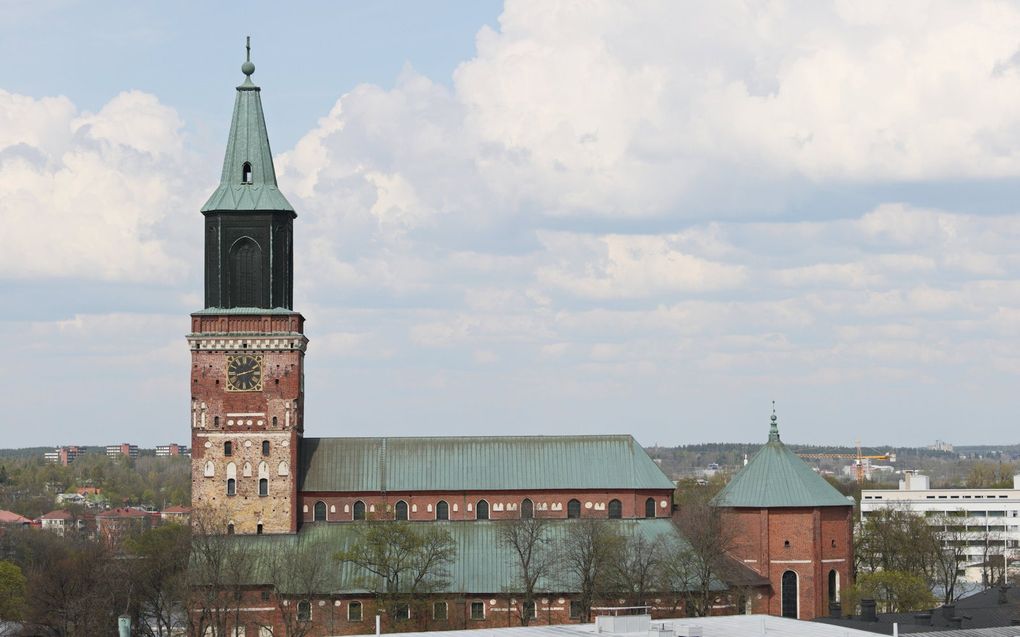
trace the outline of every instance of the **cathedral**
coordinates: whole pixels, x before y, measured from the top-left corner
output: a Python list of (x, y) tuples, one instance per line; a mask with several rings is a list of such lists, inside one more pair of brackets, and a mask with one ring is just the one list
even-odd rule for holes
[[(201, 529), (243, 549), (250, 560), (306, 542), (342, 551), (369, 520), (398, 520), (443, 526), (456, 545), (448, 587), (432, 594), (430, 607), (405, 610), (407, 619), (437, 629), (508, 626), (525, 611), (539, 624), (579, 621), (575, 592), (545, 581), (533, 606), (523, 610), (514, 596), (514, 562), (499, 533), (501, 521), (548, 518), (552, 537), (562, 537), (578, 519), (605, 519), (627, 537), (681, 539), (674, 522), (673, 483), (630, 435), (495, 437), (307, 437), (304, 416), (304, 358), (309, 345), (302, 316), (293, 306), (293, 252), (296, 211), (278, 187), (261, 100), (249, 54), (236, 95), (220, 182), (203, 207), (205, 308), (193, 313), (187, 341), (191, 352), (192, 503), (196, 512), (213, 511), (216, 528)], [(807, 618), (822, 614), (825, 602), (834, 599), (832, 582), (824, 593), (825, 563), (837, 572), (837, 581), (848, 582), (850, 504), (806, 466), (792, 473), (788, 466), (801, 460), (772, 451), (772, 440), (741, 473), (717, 502), (744, 538), (733, 560), (751, 577), (739, 605), (719, 591), (718, 612), (769, 612)], [(280, 625), (292, 610), (309, 636), (374, 633), (375, 599), (365, 590), (350, 587), (350, 568), (323, 556), (329, 573), (316, 591), (283, 590), (253, 576), (235, 591), (229, 631), (231, 637), (291, 634)], [(792, 499), (763, 500), (750, 482), (788, 480), (812, 482)], [(197, 634), (218, 636), (222, 628), (202, 628)], [(790, 588), (786, 571), (800, 578)]]

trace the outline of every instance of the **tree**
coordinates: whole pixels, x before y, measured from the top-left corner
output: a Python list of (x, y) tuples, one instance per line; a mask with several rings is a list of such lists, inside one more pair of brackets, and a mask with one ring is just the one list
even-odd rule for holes
[(305, 637), (312, 629), (312, 624), (299, 617), (298, 608), (300, 601), (311, 601), (314, 595), (322, 593), (328, 582), (332, 564), (322, 557), (329, 554), (326, 546), (314, 543), (294, 543), (276, 552), (270, 562), (270, 582), (274, 589), (276, 605), (283, 623), (286, 637)]
[(456, 544), (448, 531), (437, 525), (415, 525), (402, 521), (374, 521), (359, 526), (357, 538), (350, 548), (336, 554), (336, 560), (355, 566), (360, 572), (355, 575), (353, 584), (369, 591), (376, 597), (379, 607), (385, 608), (392, 622), (403, 621), (401, 610), (427, 595), (446, 588), (450, 581), (449, 567), (456, 555)]
[(251, 549), (251, 543), (237, 536), (223, 535), (227, 522), (222, 513), (210, 508), (196, 508), (192, 513), (192, 534), (191, 551), (188, 570), (186, 607), (192, 611), (188, 613), (189, 635), (205, 635), (208, 629), (212, 628), (215, 635), (227, 635), (228, 627), (240, 625), (243, 594), (246, 586), (250, 585), (254, 578), (255, 555)]
[(512, 592), (519, 594), (522, 603), (518, 607), (517, 615), (522, 626), (527, 626), (533, 618), (533, 609), (535, 608), (536, 590), (539, 581), (550, 578), (555, 571), (557, 558), (549, 533), (550, 523), (547, 519), (533, 517), (501, 522), (500, 535), (502, 543), (510, 549), (515, 559), (515, 580)]
[(26, 579), (21, 570), (16, 564), (6, 561), (0, 561), (0, 620), (22, 620), (25, 605)]
[(594, 602), (612, 589), (612, 565), (617, 556), (623, 549), (625, 540), (616, 528), (606, 520), (596, 519), (583, 519), (572, 522), (560, 548), (565, 585), (579, 592), (578, 602), (582, 621), (590, 621), (591, 611)]
[(184, 628), (183, 621), (186, 611), (182, 603), (187, 595), (187, 570), (190, 552), (191, 534), (189, 527), (169, 524), (145, 532), (126, 541), (125, 548), (130, 556), (132, 589), (140, 633), (153, 637), (168, 637), (179, 632)]
[(612, 570), (613, 590), (628, 599), (628, 604), (634, 606), (645, 606), (651, 593), (661, 591), (666, 580), (663, 576), (666, 555), (663, 538), (660, 536), (650, 540), (641, 535), (626, 538), (621, 550), (614, 561)]
[(892, 613), (908, 612), (928, 609), (935, 605), (936, 601), (924, 579), (920, 575), (892, 570), (886, 570), (858, 575), (855, 585), (844, 591), (844, 599), (849, 603), (855, 605), (862, 599), (869, 598), (874, 599), (879, 612)]
[(704, 500), (689, 501), (680, 511), (676, 523), (685, 541), (676, 543), (664, 561), (664, 568), (671, 590), (676, 591), (684, 601), (685, 613), (689, 616), (705, 616), (709, 613), (714, 595), (712, 585), (728, 565), (729, 554), (734, 544), (732, 526), (724, 524), (721, 510)]

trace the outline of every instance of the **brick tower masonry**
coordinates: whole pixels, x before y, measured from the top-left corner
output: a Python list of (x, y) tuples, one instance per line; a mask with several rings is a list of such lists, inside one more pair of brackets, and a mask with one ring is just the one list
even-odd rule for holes
[(714, 505), (721, 508), (724, 524), (731, 536), (731, 552), (736, 559), (768, 579), (771, 585), (767, 603), (767, 614), (802, 619), (811, 619), (828, 615), (830, 604), (840, 601), (840, 590), (851, 583), (851, 566), (853, 562), (853, 502), (839, 492), (780, 441), (776, 417), (773, 413), (768, 442), (713, 500)]
[(307, 341), (303, 333), (304, 317), (292, 310), (293, 271), (292, 238), (294, 210), (278, 188), (258, 88), (251, 79), (254, 69), (250, 56), (241, 67), (246, 79), (238, 89), (220, 183), (203, 208), (205, 231), (205, 309), (191, 314), (191, 332), (187, 337), (191, 353), (192, 502), (197, 511), (215, 511), (223, 532), (241, 534), (295, 533), (298, 525), (297, 496), (298, 455), (303, 429), (303, 364)]

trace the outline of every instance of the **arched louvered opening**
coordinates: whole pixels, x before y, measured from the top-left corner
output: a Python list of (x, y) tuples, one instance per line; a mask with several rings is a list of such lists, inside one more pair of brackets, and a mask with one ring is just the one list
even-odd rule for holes
[(242, 176), (241, 180), (242, 184), (253, 184), (253, 178), (252, 167), (250, 162), (244, 162), (242, 166)]
[(645, 518), (652, 518), (656, 517), (656, 511), (655, 498), (650, 497), (645, 500)]
[(364, 502), (359, 500), (354, 503), (353, 512), (353, 520), (357, 521), (360, 520), (364, 520), (365, 518), (366, 507)]
[(575, 499), (571, 499), (567, 505), (567, 517), (573, 519), (580, 518), (581, 514), (581, 503)]
[(395, 508), (395, 520), (408, 520), (408, 506), (406, 502), (401, 500), (396, 503)]
[(798, 617), (798, 578), (796, 573), (790, 570), (783, 572), (781, 586), (781, 613), (782, 617), (797, 619)]
[(622, 519), (622, 503), (617, 499), (612, 499), (608, 504), (608, 517), (611, 519)]
[(317, 501), (314, 506), (313, 515), (313, 521), (327, 521), (327, 508), (325, 502), (321, 501)]
[(525, 498), (521, 504), (521, 519), (530, 519), (534, 517), (534, 506), (533, 502), (529, 498)]
[(487, 501), (483, 499), (478, 501), (476, 505), (476, 519), (481, 520), (485, 520), (489, 519), (489, 505)]
[(230, 278), (229, 301), (230, 307), (262, 307), (262, 254), (261, 249), (255, 241), (249, 237), (241, 237), (231, 247), (229, 253), (229, 272)]
[(447, 502), (441, 499), (437, 504), (435, 509), (436, 515), (436, 520), (449, 520), (449, 506)]

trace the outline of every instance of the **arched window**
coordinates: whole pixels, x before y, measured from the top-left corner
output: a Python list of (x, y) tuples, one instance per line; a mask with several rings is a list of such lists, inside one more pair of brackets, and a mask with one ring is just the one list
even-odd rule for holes
[(353, 519), (356, 521), (365, 519), (365, 505), (363, 501), (358, 500), (354, 503), (353, 512)]
[(833, 569), (828, 573), (828, 601), (832, 603), (840, 601), (839, 592), (839, 575), (837, 571)]
[(259, 496), (268, 496), (268, 479), (264, 478), (259, 478)]
[(396, 503), (395, 508), (395, 520), (408, 520), (408, 506), (406, 502), (401, 500)]
[(483, 520), (489, 519), (489, 506), (487, 501), (483, 499), (478, 501), (476, 505), (476, 519)]
[(244, 162), (242, 166), (242, 175), (241, 180), (242, 184), (252, 184), (252, 168), (250, 162)]
[(520, 510), (522, 519), (530, 519), (534, 517), (534, 507), (533, 503), (530, 499), (526, 498), (522, 501)]
[(782, 617), (798, 619), (798, 581), (797, 574), (793, 571), (784, 571), (782, 576), (781, 595), (781, 613)]
[(441, 499), (436, 506), (436, 520), (449, 520), (449, 506), (447, 502)]
[(229, 253), (229, 267), (230, 284), (228, 300), (230, 307), (262, 307), (262, 260), (261, 249), (257, 243), (249, 237), (241, 237), (231, 247)]
[(297, 605), (297, 620), (305, 622), (311, 621), (311, 603), (307, 600), (300, 600)]
[(608, 504), (608, 517), (611, 519), (622, 519), (622, 503), (617, 499), (612, 499)]
[(656, 517), (656, 506), (655, 499), (651, 497), (646, 499), (645, 506), (645, 518), (652, 518)]
[(232, 523), (228, 523), (227, 528), (227, 534), (229, 535), (233, 535), (235, 531), (234, 524)]
[(362, 603), (357, 601), (351, 601), (348, 606), (348, 621), (354, 622), (358, 622), (362, 621)]
[(581, 512), (581, 503), (575, 499), (571, 499), (567, 505), (567, 517), (573, 519), (580, 518)]
[(326, 521), (327, 517), (327, 510), (325, 502), (321, 501), (317, 501), (314, 506), (313, 515), (313, 521)]
[(264, 440), (263, 442), (262, 440), (262, 456), (266, 456), (270, 455), (270, 443), (268, 440)]
[(231, 441), (225, 441), (224, 444), (224, 456), (232, 456), (233, 445)]

